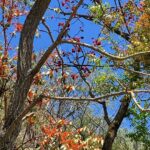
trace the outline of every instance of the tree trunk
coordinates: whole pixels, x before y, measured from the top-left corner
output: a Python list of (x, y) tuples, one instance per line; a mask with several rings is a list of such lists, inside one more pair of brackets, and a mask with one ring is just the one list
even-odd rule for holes
[(31, 84), (31, 79), (29, 80), (19, 81), (19, 82), (16, 86), (16, 88), (11, 100), (12, 103), (10, 105), (8, 110), (8, 114), (7, 114), (5, 123), (3, 128), (4, 132), (2, 133), (4, 133), (3, 137), (0, 141), (0, 148), (4, 150), (6, 149), (7, 150), (12, 149), (10, 150), (14, 149), (12, 148), (17, 137), (20, 131), (21, 125), (21, 120), (13, 127), (15, 128), (11, 128), (11, 125), (13, 122), (19, 115), (23, 110), (24, 108), (24, 102), (27, 96), (27, 94)]
[(28, 71), (31, 69), (32, 57), (33, 43), (35, 32), (40, 21), (45, 12), (48, 7), (50, 0), (36, 0), (36, 1), (25, 21), (21, 35), (19, 43), (18, 57), (17, 70), (17, 80), (15, 86), (14, 92), (11, 97), (10, 102), (8, 109), (6, 119), (3, 128), (0, 133), (0, 150), (13, 150), (15, 141), (20, 131), (22, 122), (21, 120), (14, 125), (13, 123), (14, 121), (19, 115), (23, 110), (28, 91), (29, 91), (34, 75), (28, 75)]
[(129, 105), (130, 101), (130, 97), (128, 96), (124, 96), (124, 98), (122, 100), (121, 105), (114, 119), (110, 124), (104, 140), (104, 144), (103, 145), (102, 150), (112, 150), (113, 143), (116, 136), (117, 136), (117, 132), (123, 120), (123, 119), (126, 115)]

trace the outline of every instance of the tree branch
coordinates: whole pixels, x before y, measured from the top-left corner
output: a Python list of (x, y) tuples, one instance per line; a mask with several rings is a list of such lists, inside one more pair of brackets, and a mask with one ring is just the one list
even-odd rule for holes
[(75, 15), (77, 11), (81, 4), (82, 4), (83, 0), (80, 0), (79, 2), (72, 13), (69, 18), (66, 22), (58, 36), (54, 43), (48, 48), (41, 58), (37, 64), (33, 69), (29, 71), (28, 75), (31, 76), (29, 75), (33, 76), (38, 72), (49, 56), (52, 52), (58, 45), (59, 44), (60, 44), (62, 39), (66, 32), (70, 23), (70, 22)]
[(41, 19), (49, 5), (50, 1), (51, 0), (46, 0), (42, 1), (40, 0), (36, 0), (36, 1), (27, 17), (23, 26), (19, 43), (18, 57), (17, 66), (17, 74), (18, 80), (21, 77), (25, 77), (28, 71), (31, 67), (32, 59), (33, 41), (36, 30), (38, 25), (41, 20)]
[[(104, 24), (107, 29), (112, 32), (120, 36), (129, 42), (131, 41), (129, 41), (130, 39), (130, 35), (127, 33), (121, 31), (115, 28), (110, 25), (109, 26), (105, 24)], [(76, 14), (77, 17), (82, 18), (87, 20), (92, 21), (94, 20), (94, 16), (90, 15), (80, 14)], [(60, 13), (64, 15), (70, 15), (71, 13), (66, 12), (62, 11)], [(55, 9), (50, 9), (53, 10)]]
[(111, 122), (108, 116), (108, 110), (107, 112), (106, 102), (104, 102), (102, 103), (104, 114), (104, 118), (108, 125), (108, 127), (111, 123)]
[[(46, 98), (62, 101), (91, 101), (100, 103), (101, 101), (101, 103), (106, 102), (102, 99), (104, 99), (115, 96), (119, 96), (127, 94), (128, 94), (129, 96), (131, 91), (121, 91), (119, 92), (109, 93), (105, 95), (93, 98), (89, 98), (79, 97), (81, 98), (77, 97), (57, 97), (47, 96), (43, 95), (44, 98)], [(138, 93), (150, 93), (150, 90), (134, 90), (131, 92)]]
[(130, 93), (134, 102), (136, 105), (140, 110), (140, 111), (145, 112), (150, 112), (150, 109), (145, 109), (142, 107), (141, 106), (136, 99), (135, 95), (133, 91), (130, 92)]
[(126, 68), (126, 67), (119, 66), (119, 68), (120, 68), (129, 72), (132, 72), (137, 74), (146, 76), (150, 76), (150, 74), (138, 71)]
[[(131, 94), (131, 95), (134, 100), (136, 104), (140, 109), (141, 111), (148, 112), (150, 111), (149, 109), (143, 109), (138, 103), (135, 98), (134, 92), (135, 93), (142, 93), (140, 92), (150, 93), (150, 90), (135, 90), (133, 91), (124, 91), (112, 93), (104, 95), (99, 97), (93, 98), (86, 98), (70, 97), (53, 97), (40, 94), (42, 95), (40, 95), (35, 99), (33, 101), (26, 109), (24, 109), (13, 122), (7, 131), (6, 135), (6, 137), (8, 133), (9, 134), (22, 118), (39, 102), (42, 101), (43, 98), (52, 99), (62, 101), (91, 101), (100, 103), (104, 103), (106, 102), (102, 99), (105, 99), (109, 97), (118, 96), (126, 94)], [(108, 126), (110, 123), (110, 121), (108, 117), (107, 119), (108, 115), (106, 110), (105, 112), (106, 108), (106, 104), (104, 104), (103, 107), (104, 107), (104, 111)]]
[(77, 42), (73, 40), (62, 40), (62, 42), (61, 43), (74, 44), (86, 47), (94, 50), (95, 51), (96, 51), (107, 57), (108, 57), (113, 60), (118, 61), (123, 61), (131, 58), (135, 58), (135, 57), (144, 55), (149, 54), (150, 54), (150, 51), (142, 52), (140, 52), (127, 56), (124, 57), (116, 56), (106, 52), (107, 51), (102, 50), (98, 47), (96, 47), (86, 43)]

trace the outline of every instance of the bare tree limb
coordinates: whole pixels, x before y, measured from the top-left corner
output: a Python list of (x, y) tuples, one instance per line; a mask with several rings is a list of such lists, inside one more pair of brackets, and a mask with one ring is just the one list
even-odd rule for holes
[[(98, 97), (94, 98), (86, 98), (70, 97), (54, 97), (43, 95), (42, 94), (38, 96), (38, 97), (34, 99), (32, 103), (26, 108), (24, 110), (13, 122), (10, 127), (7, 131), (6, 135), (6, 137), (8, 133), (9, 134), (14, 127), (18, 124), (18, 120), (19, 122), (27, 113), (31, 111), (31, 110), (38, 102), (42, 101), (43, 98), (46, 98), (51, 100), (52, 99), (62, 101), (90, 101), (101, 103), (105, 103), (105, 100), (102, 100), (107, 98), (109, 97), (118, 96), (126, 94), (131, 94), (132, 97), (138, 107), (141, 111), (145, 112), (149, 112), (150, 110), (148, 109), (144, 109), (140, 106), (135, 98), (134, 92), (135, 93), (139, 93), (143, 92), (150, 93), (150, 90), (135, 90), (133, 91), (124, 91), (108, 94)], [(107, 112), (108, 111), (104, 111), (108, 126), (110, 123), (110, 122), (109, 118), (106, 117), (108, 116)], [(106, 110), (106, 104), (103, 105), (104, 109), (105, 110)]]
[(123, 61), (128, 59), (137, 57), (138, 56), (146, 55), (147, 53), (147, 55), (150, 54), (150, 51), (140, 52), (123, 57), (117, 56), (116, 56), (106, 52), (107, 51), (102, 50), (98, 47), (93, 46), (89, 44), (80, 42), (77, 42), (73, 40), (62, 40), (62, 42), (60, 43), (74, 44), (86, 47), (94, 50), (95, 51), (96, 51), (107, 57), (108, 57), (113, 60), (118, 61)]
[(138, 71), (126, 68), (126, 67), (119, 66), (119, 68), (120, 68), (129, 72), (132, 72), (137, 74), (146, 76), (150, 76), (150, 74)]
[[(108, 25), (104, 24), (107, 29), (112, 32), (120, 36), (126, 40), (126, 41), (130, 42), (130, 35), (127, 33), (121, 31), (115, 28), (110, 25)], [(94, 16), (91, 15), (79, 14), (80, 13), (76, 14), (77, 17), (85, 19), (90, 21), (94, 20)], [(71, 13), (66, 12), (62, 11), (60, 13), (64, 15), (70, 15)], [(99, 19), (101, 22), (102, 18), (99, 18)], [(53, 10), (55, 9), (50, 9)], [(100, 25), (100, 21), (99, 23)]]
[(104, 114), (104, 118), (107, 124), (110, 125), (111, 123), (111, 122), (108, 116), (108, 110), (107, 112), (106, 102), (104, 102), (102, 103)]
[(56, 47), (60, 44), (63, 37), (67, 31), (68, 29), (68, 25), (69, 27), (70, 22), (75, 15), (77, 11), (81, 4), (82, 4), (83, 0), (80, 0), (76, 7), (74, 9), (68, 20), (66, 22), (58, 36), (54, 43), (48, 48), (41, 58), (37, 64), (33, 69), (28, 72), (29, 77), (30, 76), (33, 76), (38, 72), (49, 56)]
[(136, 99), (135, 95), (133, 91), (130, 92), (130, 93), (135, 104), (140, 110), (140, 111), (145, 112), (150, 112), (150, 109), (145, 109), (140, 105)]
[[(62, 101), (91, 101), (101, 103), (99, 102), (104, 102), (104, 100), (102, 100), (110, 97), (123, 95), (127, 94), (129, 95), (131, 91), (121, 91), (119, 92), (109, 93), (105, 95), (99, 97), (93, 98), (79, 97), (81, 98), (77, 97), (59, 97), (47, 96), (43, 95), (44, 98), (46, 98)], [(150, 93), (150, 90), (133, 90), (134, 93)]]

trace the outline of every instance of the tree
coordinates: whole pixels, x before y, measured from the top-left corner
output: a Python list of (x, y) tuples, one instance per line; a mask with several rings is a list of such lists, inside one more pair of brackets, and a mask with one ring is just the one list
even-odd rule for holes
[[(15, 142), (17, 137), (20, 132), (23, 119), (33, 108), (37, 104), (41, 104), (46, 99), (51, 99), (60, 101), (60, 107), (65, 103), (62, 101), (95, 102), (103, 106), (104, 118), (108, 126), (102, 150), (111, 150), (115, 138), (118, 130), (124, 118), (133, 112), (128, 110), (131, 104), (131, 109), (136, 106), (136, 110), (146, 113), (150, 113), (149, 106), (149, 63), (149, 59), (150, 53), (149, 48), (149, 10), (150, 2), (144, 1), (135, 2), (130, 0), (124, 3), (119, 0), (110, 5), (110, 3), (103, 3), (99, 1), (92, 3), (81, 0), (78, 1), (70, 0), (57, 1), (57, 6), (53, 8), (53, 1), (47, 0), (25, 1), (21, 2), (18, 0), (2, 0), (0, 3), (2, 14), (0, 25), (1, 25), (3, 36), (3, 44), (0, 45), (1, 54), (0, 59), (0, 76), (1, 80), (0, 95), (4, 103), (3, 109), (5, 113), (4, 120), (1, 125), (0, 140), (0, 149), (15, 149)], [(34, 42), (35, 38), (43, 35), (46, 32), (51, 41), (50, 44), (46, 50), (40, 53), (34, 51)], [(107, 103), (114, 100), (117, 101), (118, 108), (115, 113), (114, 117), (110, 119)], [(20, 32), (19, 44), (16, 57), (10, 51), (14, 36), (18, 36), (18, 32)], [(91, 22), (95, 33), (90, 41), (83, 25), (88, 25), (87, 21)], [(140, 105), (136, 97), (141, 96), (145, 100)], [(57, 26), (57, 32), (51, 28), (52, 25)], [(49, 82), (53, 83), (53, 87), (49, 89)], [(64, 21), (57, 22), (57, 16)], [(67, 68), (71, 68), (69, 76), (67, 73)], [(24, 22), (22, 15), (27, 15)], [(59, 109), (58, 117), (63, 111)], [(56, 76), (56, 80), (52, 81), (53, 76)], [(49, 11), (53, 14), (50, 18)], [(73, 21), (78, 23), (74, 26)], [(52, 24), (52, 19), (56, 20)], [(59, 86), (55, 87), (56, 82)], [(23, 19), (19, 22), (19, 18)], [(78, 79), (78, 83), (74, 82)], [(30, 100), (28, 104), (26, 100)]]

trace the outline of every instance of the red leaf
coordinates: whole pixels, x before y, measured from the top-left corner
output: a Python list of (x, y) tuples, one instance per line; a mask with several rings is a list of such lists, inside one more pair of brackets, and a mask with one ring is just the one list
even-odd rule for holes
[(16, 29), (17, 32), (21, 32), (23, 28), (23, 25), (20, 23), (18, 23), (15, 25)]

